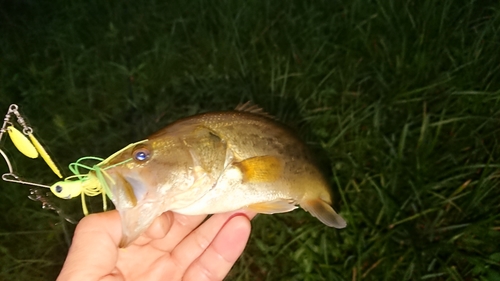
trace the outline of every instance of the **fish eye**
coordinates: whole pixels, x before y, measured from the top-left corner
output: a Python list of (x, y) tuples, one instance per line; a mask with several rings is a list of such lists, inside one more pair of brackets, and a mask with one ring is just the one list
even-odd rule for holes
[(143, 147), (141, 147), (141, 148), (134, 150), (133, 154), (133, 158), (138, 161), (141, 162), (148, 160), (150, 157), (150, 152), (147, 148)]
[(55, 191), (58, 193), (61, 193), (63, 189), (62, 186), (58, 185), (55, 187)]

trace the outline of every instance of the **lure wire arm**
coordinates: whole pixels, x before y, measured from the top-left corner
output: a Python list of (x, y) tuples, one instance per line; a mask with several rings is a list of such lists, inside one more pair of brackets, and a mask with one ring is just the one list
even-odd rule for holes
[(17, 183), (20, 184), (33, 186), (50, 189), (50, 186), (31, 182), (25, 181), (21, 179), (16, 175), (13, 173), (6, 173), (2, 175), (2, 180), (3, 180), (7, 182)]
[(2, 180), (7, 181), (5, 182), (10, 182), (33, 186), (45, 188), (50, 188), (49, 186), (41, 184), (34, 183), (26, 181), (23, 180), (16, 175), (13, 170), (12, 166), (8, 157), (3, 150), (0, 149), (0, 153), (3, 157), (8, 167), (9, 171), (8, 173), (4, 173), (2, 176)]
[[(32, 133), (33, 131), (31, 127), (27, 126), (25, 121), (20, 114), (18, 110), (18, 106), (15, 104), (11, 104), (7, 113), (5, 116), (3, 124), (0, 130), (0, 141), (2, 138), (4, 133), (7, 131), (6, 126), (10, 124), (11, 125), (10, 119), (13, 113), (16, 117), (18, 122), (23, 128), (23, 133), (27, 135)], [(12, 165), (6, 153), (0, 148), (0, 153), (4, 159), (8, 167), (9, 172), (2, 175), (2, 180), (9, 182), (17, 183), (21, 184), (28, 185), (45, 188), (50, 188), (49, 186), (25, 181), (20, 178), (14, 173)]]
[[(98, 157), (89, 156), (80, 158), (76, 162), (69, 165), (69, 169), (75, 175), (65, 178), (63, 182), (59, 182), (51, 186), (31, 182), (24, 180), (17, 176), (7, 155), (4, 151), (0, 149), (0, 153), (7, 164), (9, 172), (2, 175), (1, 177), (3, 181), (43, 188), (48, 188), (58, 197), (67, 199), (75, 197), (60, 197), (61, 191), (56, 192), (53, 188), (61, 188), (59, 184), (63, 185), (67, 183), (66, 187), (71, 188), (72, 192), (78, 191), (81, 196), (83, 211), (86, 216), (88, 212), (85, 201), (85, 196), (94, 196), (102, 194), (103, 204), (103, 209), (107, 211), (107, 206), (106, 195), (112, 198), (110, 189), (106, 180), (114, 181), (106, 172), (107, 169), (124, 164), (132, 160), (131, 158), (109, 166), (104, 168), (101, 168), (122, 152), (133, 146), (148, 140), (142, 140), (131, 144), (113, 154), (109, 157), (105, 159)], [(31, 158), (35, 158), (41, 156), (56, 175), (63, 178), (59, 170), (45, 150), (33, 135), (33, 129), (29, 127), (20, 113), (16, 104), (11, 104), (5, 117), (0, 132), (0, 142), (5, 132), (8, 132), (9, 136), (16, 147), (22, 154)], [(40, 190), (32, 188), (29, 198), (33, 200), (42, 202), (44, 208), (49, 208), (61, 214), (61, 210), (53, 206)], [(88, 160), (99, 162), (95, 165), (89, 166), (83, 163)], [(81, 173), (79, 169), (84, 169), (90, 171), (86, 175)], [(22, 134), (14, 125), (15, 123), (22, 128)], [(78, 180), (70, 181), (74, 178), (78, 178)], [(23, 134), (29, 137), (29, 139), (23, 136)]]
[(21, 115), (18, 110), (18, 106), (15, 104), (11, 104), (4, 119), (4, 122), (0, 130), (0, 139), (1, 141), (3, 135), (7, 130), (6, 128), (8, 124), (12, 124), (10, 121), (11, 116), (14, 115), (16, 118), (17, 123), (21, 125), (23, 129), (23, 133), (26, 135), (29, 135), (33, 133), (33, 132), (32, 128), (27, 125), (24, 119)]
[(7, 155), (3, 152), (4, 151), (0, 149), (0, 154), (2, 155), (6, 162), (9, 170), (9, 174), (13, 174), (13, 171), (12, 166), (9, 160)]
[[(4, 121), (0, 130), (0, 140), (1, 142), (4, 133), (8, 131), (7, 126), (15, 126), (11, 121), (11, 117), (15, 116), (18, 124), (23, 128), (22, 132), (29, 137), (33, 143), (38, 141), (32, 136), (33, 132), (33, 129), (27, 125), (24, 119), (19, 112), (17, 104), (11, 104), (4, 118)], [(31, 188), (28, 198), (34, 201), (41, 201), (43, 209), (50, 209), (56, 212), (67, 221), (73, 224), (77, 224), (77, 221), (68, 216), (59, 208), (52, 204), (44, 193), (39, 189)], [(1, 175), (2, 181), (32, 186), (50, 189), (50, 186), (26, 181), (15, 174), (10, 160), (6, 153), (0, 148), (0, 153), (4, 159), (8, 167), (9, 172)], [(43, 151), (43, 146), (39, 148)]]
[(10, 122), (11, 113), (12, 115), (13, 111), (17, 111), (17, 105), (13, 104), (11, 104), (7, 113), (5, 116), (3, 124), (1, 128), (0, 129), (0, 140), (2, 139), (3, 135), (6, 131), (6, 127), (8, 124), (12, 124)]

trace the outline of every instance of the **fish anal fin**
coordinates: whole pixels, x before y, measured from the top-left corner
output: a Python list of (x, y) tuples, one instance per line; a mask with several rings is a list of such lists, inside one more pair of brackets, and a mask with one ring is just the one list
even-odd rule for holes
[(262, 202), (249, 205), (244, 209), (246, 209), (254, 212), (266, 214), (282, 213), (291, 211), (297, 208), (294, 201), (290, 199), (278, 199), (273, 201), (267, 202)]
[(243, 183), (252, 183), (273, 182), (277, 180), (282, 174), (283, 166), (281, 160), (273, 156), (259, 156), (255, 157), (249, 158), (239, 162), (234, 163), (233, 165), (239, 168), (242, 173), (243, 177)]
[(319, 199), (307, 199), (300, 203), (300, 206), (304, 209), (309, 212), (327, 226), (337, 228), (345, 228), (347, 224), (343, 218), (338, 214), (335, 211), (329, 204), (322, 200), (318, 198)]

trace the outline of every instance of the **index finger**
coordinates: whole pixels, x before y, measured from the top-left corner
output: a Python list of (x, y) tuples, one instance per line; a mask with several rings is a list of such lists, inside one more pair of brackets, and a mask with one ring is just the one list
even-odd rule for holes
[(76, 229), (68, 255), (57, 281), (69, 280), (97, 280), (109, 274), (114, 270), (118, 256), (118, 244), (121, 238), (121, 224), (118, 211), (112, 211), (90, 215), (83, 218), (79, 223)]

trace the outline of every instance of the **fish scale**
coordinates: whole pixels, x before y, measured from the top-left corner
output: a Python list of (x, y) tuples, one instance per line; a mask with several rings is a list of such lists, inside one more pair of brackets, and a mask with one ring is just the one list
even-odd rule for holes
[(106, 180), (113, 195), (112, 200), (121, 216), (123, 236), (121, 246), (125, 247), (145, 231), (155, 218), (167, 210), (187, 215), (195, 215), (219, 213), (244, 209), (260, 213), (269, 214), (287, 212), (293, 210), (299, 205), (328, 226), (342, 228), (346, 226), (345, 220), (331, 208), (332, 199), (328, 182), (314, 163), (307, 147), (291, 130), (277, 122), (256, 106), (242, 105), (234, 111), (205, 113), (181, 119), (152, 135), (138, 145), (125, 149), (111, 159), (106, 159), (107, 167), (101, 167), (107, 174)]

